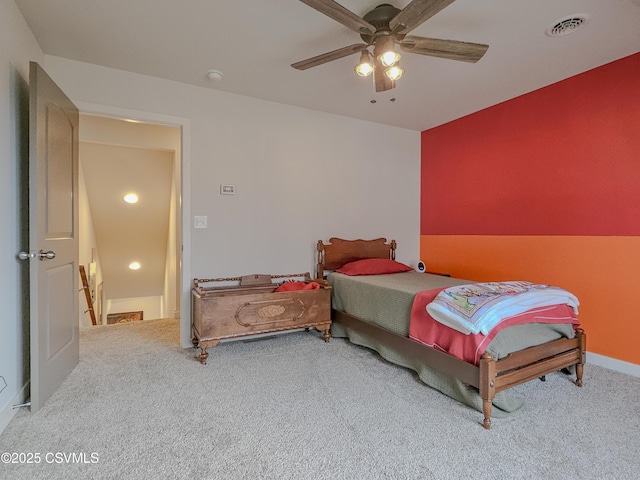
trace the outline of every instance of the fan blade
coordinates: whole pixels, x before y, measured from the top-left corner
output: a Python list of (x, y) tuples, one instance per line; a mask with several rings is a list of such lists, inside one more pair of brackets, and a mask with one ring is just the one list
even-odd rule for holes
[(403, 9), (390, 21), (389, 26), (394, 34), (405, 34), (414, 29), (430, 18), (455, 1), (456, 0), (414, 0)]
[(372, 34), (376, 31), (376, 28), (371, 24), (336, 2), (332, 0), (299, 0), (303, 3), (324, 14), (347, 27), (359, 33)]
[(361, 51), (367, 47), (367, 45), (363, 43), (359, 44), (356, 44), (329, 52), (292, 64), (291, 66), (299, 70), (303, 70), (323, 64)]
[(395, 82), (386, 76), (384, 72), (385, 68), (379, 60), (376, 57), (374, 60), (374, 74), (375, 92), (381, 92), (389, 90), (395, 88)]
[(489, 45), (458, 41), (437, 39), (415, 36), (407, 36), (400, 44), (401, 49), (406, 52), (419, 54), (474, 63), (481, 59), (489, 47)]

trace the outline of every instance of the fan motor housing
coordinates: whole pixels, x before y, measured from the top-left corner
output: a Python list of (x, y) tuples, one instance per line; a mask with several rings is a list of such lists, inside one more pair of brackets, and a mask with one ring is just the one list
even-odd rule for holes
[(387, 3), (379, 5), (362, 17), (362, 18), (376, 28), (375, 34), (362, 34), (360, 35), (363, 40), (369, 44), (371, 44), (375, 38), (381, 34), (389, 34), (390, 30), (389, 23), (401, 10)]

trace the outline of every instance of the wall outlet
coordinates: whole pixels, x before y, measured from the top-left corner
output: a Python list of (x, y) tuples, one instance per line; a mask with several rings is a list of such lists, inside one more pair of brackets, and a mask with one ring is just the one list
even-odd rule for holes
[(207, 216), (194, 216), (194, 228), (207, 228)]

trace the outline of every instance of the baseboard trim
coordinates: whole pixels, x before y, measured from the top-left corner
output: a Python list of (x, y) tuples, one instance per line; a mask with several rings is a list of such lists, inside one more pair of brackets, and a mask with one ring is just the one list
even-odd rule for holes
[(593, 353), (587, 352), (586, 357), (587, 364), (592, 364), (640, 378), (640, 365), (635, 364)]
[(0, 412), (0, 435), (3, 432), (18, 411), (18, 409), (14, 409), (13, 406), (25, 403), (26, 399), (26, 393), (29, 388), (29, 381), (11, 400)]

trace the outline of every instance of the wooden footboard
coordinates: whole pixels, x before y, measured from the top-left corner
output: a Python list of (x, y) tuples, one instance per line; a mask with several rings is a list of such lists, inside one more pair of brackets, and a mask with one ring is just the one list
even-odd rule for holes
[(586, 335), (582, 329), (576, 330), (576, 337), (572, 339), (560, 339), (513, 353), (503, 359), (495, 361), (489, 354), (483, 354), (479, 367), (459, 359), (447, 353), (433, 349), (408, 337), (401, 336), (383, 327), (371, 324), (341, 311), (332, 310), (332, 320), (380, 342), (417, 360), (432, 368), (472, 386), (478, 388), (483, 402), (483, 427), (490, 429), (492, 403), (496, 393), (555, 371), (576, 365), (576, 385), (582, 386), (583, 367), (585, 362)]
[(496, 361), (487, 353), (482, 355), (479, 367), (479, 387), (480, 395), (483, 401), (483, 427), (490, 429), (492, 402), (496, 393), (545, 375), (552, 372), (575, 365), (576, 369), (576, 385), (581, 388), (586, 348), (586, 335), (582, 329), (576, 329), (576, 336), (572, 339), (564, 338), (512, 353), (503, 359)]

